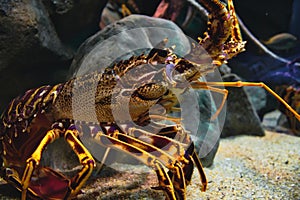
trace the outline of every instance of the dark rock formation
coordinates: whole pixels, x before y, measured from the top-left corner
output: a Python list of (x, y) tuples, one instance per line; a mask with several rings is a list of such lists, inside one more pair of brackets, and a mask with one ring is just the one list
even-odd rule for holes
[[(227, 101), (226, 112), (226, 118), (222, 132), (221, 136), (226, 137), (236, 135), (244, 135), (242, 134), (264, 136), (264, 131), (262, 127), (261, 122), (256, 112), (254, 107), (248, 97), (247, 93), (244, 88), (225, 87), (229, 92)], [(223, 76), (223, 82), (232, 82), (241, 80), (235, 75), (233, 74), (227, 74)]]
[(42, 1), (34, 0), (26, 0), (22, 1), (18, 0), (4, 0), (0, 2), (0, 89), (1, 93), (0, 104), (0, 111), (1, 113), (11, 99), (27, 90), (27, 89), (37, 87), (46, 84), (52, 84), (65, 81), (66, 73), (74, 53), (79, 44), (89, 36), (100, 29), (98, 25), (101, 12), (106, 2), (94, 0), (84, 1), (58, 1), (46, 0)]

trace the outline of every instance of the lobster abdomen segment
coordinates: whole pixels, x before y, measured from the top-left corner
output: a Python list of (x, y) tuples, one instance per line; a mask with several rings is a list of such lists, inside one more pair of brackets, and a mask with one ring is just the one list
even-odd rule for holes
[(23, 95), (12, 100), (7, 110), (2, 114), (0, 124), (0, 151), (5, 167), (15, 168), (19, 173), (23, 174), (23, 169), (26, 164), (26, 160), (33, 152), (53, 123), (52, 115), (47, 112), (48, 106), (52, 104), (56, 97), (62, 87), (62, 84), (52, 86), (44, 86), (34, 89), (29, 90)]

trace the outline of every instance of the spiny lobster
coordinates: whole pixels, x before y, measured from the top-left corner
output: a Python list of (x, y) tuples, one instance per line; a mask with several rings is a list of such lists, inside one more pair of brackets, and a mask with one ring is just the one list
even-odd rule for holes
[[(279, 89), (283, 90), (281, 93), (281, 95), (285, 101), (289, 103), (299, 114), (300, 110), (300, 89), (292, 86), (283, 86)], [(294, 116), (289, 110), (282, 106), (281, 107), (280, 105), (279, 110), (286, 115), (288, 122), (289, 125), (291, 129), (294, 134), (299, 136), (300, 134), (300, 130), (299, 123)]]
[[(200, 0), (210, 13), (207, 33), (200, 43), (213, 59), (213, 62), (206, 65), (194, 63), (186, 59), (177, 57), (170, 49), (160, 50), (154, 49), (147, 55), (142, 55), (120, 62), (100, 73), (96, 72), (85, 75), (54, 86), (44, 86), (27, 91), (24, 95), (13, 100), (1, 117), (0, 132), (1, 172), (1, 176), (10, 184), (20, 190), (22, 199), (67, 199), (75, 197), (91, 174), (95, 166), (95, 161), (92, 155), (82, 142), (80, 137), (84, 134), (89, 134), (90, 139), (103, 146), (125, 152), (152, 168), (157, 174), (159, 184), (156, 188), (164, 191), (168, 199), (172, 200), (181, 199), (186, 199), (186, 186), (190, 183), (195, 163), (200, 175), (202, 186), (202, 191), (206, 191), (207, 181), (202, 166), (190, 137), (185, 129), (180, 123), (180, 119), (169, 117), (164, 115), (172, 110), (177, 103), (173, 90), (183, 92), (186, 88), (185, 81), (189, 82), (192, 88), (210, 90), (224, 95), (224, 99), (215, 116), (220, 112), (227, 96), (227, 91), (213, 87), (222, 85), (238, 87), (245, 86), (258, 86), (263, 87), (273, 94), (280, 101), (300, 120), (300, 116), (269, 88), (261, 83), (249, 83), (239, 82), (233, 83), (201, 82), (199, 78), (224, 63), (229, 59), (244, 50), (245, 43), (241, 39), (237, 20), (232, 2), (228, 0), (228, 11), (223, 4), (216, 0)], [(62, 136), (77, 155), (82, 166), (81, 170), (73, 178), (69, 179), (62, 174), (48, 167), (40, 166), (41, 157), (46, 146)], [(112, 110), (118, 111), (122, 115), (123, 104), (116, 103), (114, 96), (130, 99), (129, 106), (130, 116), (133, 122), (141, 126), (148, 125), (148, 130), (143, 130), (132, 127), (122, 116), (121, 126), (115, 122)], [(85, 92), (89, 90), (91, 85), (97, 83), (94, 102), (97, 120), (90, 117), (89, 109), (85, 105), (90, 99), (84, 99)], [(139, 80), (147, 79), (147, 83), (136, 88), (132, 84), (130, 79), (124, 79), (128, 71), (135, 70), (140, 74)], [(82, 97), (81, 107), (76, 107), (76, 120), (73, 115), (74, 87)], [(165, 109), (164, 113), (159, 112), (151, 116), (148, 111), (154, 104), (159, 104)], [(163, 119), (175, 122), (175, 126), (151, 122), (151, 118)], [(119, 83), (124, 87), (119, 90), (114, 87)]]

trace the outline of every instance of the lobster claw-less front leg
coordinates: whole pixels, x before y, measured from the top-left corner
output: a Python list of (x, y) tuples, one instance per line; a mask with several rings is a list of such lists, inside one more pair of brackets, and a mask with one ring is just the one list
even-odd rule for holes
[[(116, 125), (108, 125), (114, 127), (102, 130), (115, 130), (112, 132), (98, 132), (93, 138), (93, 140), (101, 145), (127, 153), (144, 163), (156, 171), (159, 183), (159, 186), (152, 188), (157, 189), (164, 191), (168, 199), (186, 200), (186, 185), (190, 182), (194, 165), (195, 164), (199, 171), (201, 178), (202, 186), (202, 191), (205, 191), (207, 183), (203, 169), (199, 159), (194, 151), (194, 145), (190, 143), (190, 138), (189, 136), (181, 125), (165, 125), (149, 126), (147, 131), (124, 125), (122, 126), (123, 130), (119, 129)], [(170, 171), (167, 173), (164, 168), (166, 168)], [(161, 129), (158, 132), (154, 129)]]
[[(182, 158), (181, 166), (184, 178), (185, 178), (185, 185), (189, 185), (190, 184), (195, 165), (198, 170), (200, 176), (200, 180), (202, 184), (201, 191), (206, 191), (207, 185), (207, 181), (206, 176), (204, 172), (203, 167), (197, 153), (195, 151), (195, 147), (188, 132), (179, 124), (175, 125), (165, 125), (157, 123), (153, 123), (152, 126), (153, 129), (152, 132), (159, 132), (156, 134), (152, 134), (148, 132), (148, 133), (139, 129), (128, 130), (129, 133), (135, 135), (133, 136), (138, 137), (141, 135), (146, 135), (154, 141), (166, 141), (166, 137), (171, 139), (168, 141), (171, 145), (171, 143), (179, 144), (185, 146), (184, 160)], [(169, 171), (168, 174), (172, 180), (173, 183), (175, 183), (174, 186), (177, 190), (177, 192), (181, 192), (182, 195), (185, 191), (182, 189), (186, 187), (185, 186), (181, 186), (179, 181), (175, 179), (173, 171)], [(162, 142), (160, 148), (164, 148), (165, 143)], [(160, 147), (156, 143), (155, 146)], [(164, 116), (161, 117), (164, 118)], [(176, 176), (179, 177), (181, 176)]]
[[(27, 195), (27, 190), (29, 190), (31, 195), (44, 199), (66, 199), (73, 196), (77, 194), (82, 186), (86, 181), (89, 177), (92, 171), (95, 166), (95, 162), (92, 156), (79, 140), (77, 139), (78, 132), (72, 124), (66, 131), (63, 127), (61, 123), (56, 123), (53, 125), (53, 129), (49, 130), (36, 149), (29, 159), (27, 159), (27, 164), (21, 182), (22, 188), (20, 188), (22, 191), (22, 200), (25, 200)], [(39, 167), (39, 163), (41, 159), (42, 152), (48, 144), (59, 138), (60, 137), (64, 137), (66, 141), (72, 148), (78, 157), (80, 162), (84, 166), (77, 175), (70, 180), (63, 175), (49, 168), (43, 167)]]
[[(167, 126), (161, 129), (161, 130), (158, 134), (158, 135), (167, 137), (173, 139), (174, 139), (174, 132), (175, 133), (181, 132), (180, 134), (176, 134), (176, 136), (175, 137), (180, 136), (175, 140), (177, 141), (184, 144), (189, 144), (184, 154), (185, 162), (182, 162), (181, 165), (185, 179), (185, 184), (188, 185), (190, 184), (195, 164), (200, 176), (200, 180), (202, 184), (201, 191), (206, 191), (207, 185), (207, 181), (206, 176), (204, 172), (203, 167), (197, 153), (195, 151), (195, 147), (188, 133), (183, 129), (178, 129), (178, 126), (174, 126), (170, 125), (172, 126)], [(171, 171), (169, 171), (168, 174), (173, 180), (175, 174)], [(183, 187), (178, 187), (178, 191), (185, 192), (179, 189)], [(178, 181), (174, 180), (172, 181), (178, 183)], [(176, 183), (175, 186), (176, 188)]]

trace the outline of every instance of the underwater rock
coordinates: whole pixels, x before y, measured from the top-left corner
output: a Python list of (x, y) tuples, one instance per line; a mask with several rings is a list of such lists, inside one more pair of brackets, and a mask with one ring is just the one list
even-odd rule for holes
[(51, 20), (59, 37), (63, 44), (71, 48), (76, 50), (81, 43), (87, 38), (92, 35), (100, 29), (99, 25), (100, 19), (101, 14), (108, 0), (84, 0), (79, 1), (73, 0), (49, 0), (47, 1), (43, 1), (48, 12)]
[(211, 119), (216, 110), (216, 107), (210, 92), (203, 90), (197, 90), (200, 115), (200, 122), (198, 126), (198, 131), (196, 137), (192, 135), (193, 140), (196, 145), (195, 147), (198, 154), (204, 167), (208, 167), (213, 164), (213, 160), (218, 149), (219, 145), (219, 140), (221, 132), (220, 127), (221, 121), (223, 120), (221, 116), (219, 121), (218, 119), (214, 120)]
[(264, 88), (256, 87), (244, 87), (245, 91), (246, 92), (249, 99), (254, 108), (258, 115), (261, 120), (262, 118), (260, 115), (261, 110), (265, 109), (267, 105), (268, 101), (268, 97), (267, 93)]
[[(79, 49), (73, 60), (70, 72), (70, 76), (76, 76), (96, 70), (103, 70), (107, 67), (120, 60), (127, 59), (133, 55), (138, 55), (149, 52), (151, 48), (155, 47), (160, 44), (163, 39), (168, 38), (168, 43), (165, 45), (176, 44), (177, 53), (182, 54), (186, 51), (185, 43), (186, 37), (178, 27), (172, 22), (167, 20), (139, 15), (131, 15), (123, 19), (105, 27), (103, 30), (86, 40)], [(217, 150), (220, 132), (217, 119), (214, 123), (210, 121), (211, 113), (211, 108), (215, 108), (211, 101), (210, 93), (206, 93), (203, 91), (199, 105), (201, 116), (200, 123), (195, 127), (196, 131), (192, 136), (195, 142), (197, 151), (201, 157), (206, 157), (204, 165), (209, 166), (212, 164), (214, 156)], [(196, 122), (192, 121), (187, 125), (187, 129), (191, 128)], [(206, 105), (209, 111), (208, 113), (205, 109)], [(190, 109), (196, 110), (192, 106)]]
[[(243, 80), (247, 80), (249, 82), (262, 82), (264, 83), (279, 95), (284, 98), (284, 90), (289, 86), (297, 86), (300, 82), (299, 70), (293, 62), (297, 63), (297, 59), (291, 60), (292, 65), (288, 65), (268, 56), (257, 55), (257, 54), (252, 52), (246, 51), (245, 53), (238, 56), (230, 61), (230, 65), (232, 72), (239, 75)], [(278, 100), (271, 94), (267, 91), (263, 92), (264, 89), (258, 89), (253, 87), (253, 90), (256, 90), (255, 95), (258, 101), (261, 98), (262, 101), (255, 105), (258, 114), (261, 120), (262, 120), (265, 114), (280, 108), (284, 106), (278, 102)], [(292, 106), (292, 101), (288, 100), (290, 105)], [(300, 55), (293, 55), (297, 58)], [(248, 91), (252, 89), (246, 89)]]
[(1, 27), (0, 56), (0, 70), (3, 70), (4, 68), (13, 64), (20, 65), (25, 62), (29, 65), (35, 63), (56, 58), (65, 59), (65, 60), (70, 59), (71, 55), (69, 51), (62, 45), (56, 33), (45, 6), (39, 1), (18, 1), (1, 1), (0, 6), (0, 23)]
[(134, 14), (139, 14), (156, 17), (172, 20), (175, 23), (188, 35), (192, 38), (196, 40), (206, 30), (207, 20), (206, 12), (203, 7), (203, 12), (199, 12), (195, 7), (191, 5), (191, 2), (187, 2), (182, 0), (177, 1), (169, 1), (153, 0), (149, 1), (137, 0), (131, 0), (126, 2), (119, 0), (110, 0), (107, 4), (103, 10), (101, 17), (100, 27), (103, 28), (108, 25), (129, 15), (129, 13)]
[(186, 45), (188, 41), (180, 28), (175, 25), (174, 23), (167, 20), (149, 17), (141, 15), (131, 15), (105, 27), (105, 28), (89, 38), (81, 45), (73, 60), (71, 67), (70, 74), (74, 76), (75, 74), (79, 75), (93, 71), (103, 69), (108, 66), (125, 58), (129, 58), (133, 55), (139, 55), (142, 53), (148, 53), (151, 49), (162, 43), (164, 39), (168, 39), (167, 45), (173, 44), (180, 40), (180, 43), (177, 42), (176, 51), (183, 56), (188, 49), (183, 45)]
[(0, 112), (10, 100), (19, 94), (30, 88), (36, 87), (45, 84), (56, 83), (63, 80), (62, 76), (60, 72), (64, 70), (61, 66), (66, 66), (72, 57), (72, 53), (62, 45), (57, 35), (43, 3), (37, 0), (27, 1), (17, 1), (19, 0), (9, 1), (0, 1), (0, 77), (0, 89), (1, 93), (0, 106)]
[(65, 81), (67, 71), (77, 47), (89, 36), (93, 34), (99, 30), (99, 17), (107, 1), (90, 0), (80, 1), (69, 0), (65, 1), (57, 0), (40, 1), (36, 0), (27, 0), (23, 1), (15, 0), (11, 1), (3, 0), (0, 3), (0, 84), (0, 89), (2, 93), (0, 100), (0, 113), (4, 109), (11, 99), (30, 88), (34, 88), (46, 84), (52, 84)]
[[(226, 117), (223, 129), (222, 130), (221, 137), (225, 137), (244, 134), (251, 135), (264, 136), (264, 131), (261, 124), (260, 120), (256, 112), (254, 107), (249, 99), (244, 87), (242, 88), (226, 87), (229, 93), (228, 94), (226, 110)], [(224, 82), (231, 82), (238, 81), (241, 79), (234, 74), (227, 74), (222, 77)]]
[(282, 132), (288, 134), (293, 135), (292, 130), (290, 130), (287, 128), (285, 127), (288, 127), (288, 122), (287, 118), (282, 112), (278, 110), (275, 110), (265, 114), (263, 118), (262, 124), (265, 130), (277, 132)]
[[(225, 137), (237, 135), (264, 135), (264, 131), (262, 128), (260, 117), (258, 114), (261, 110), (265, 108), (267, 103), (267, 95), (264, 89), (259, 87), (244, 87), (240, 88), (232, 87), (226, 87), (228, 94), (226, 107), (226, 116), (224, 125), (221, 136)], [(241, 78), (232, 72), (231, 68), (228, 65), (224, 64), (218, 68), (222, 76), (223, 82), (232, 82), (241, 81)]]

